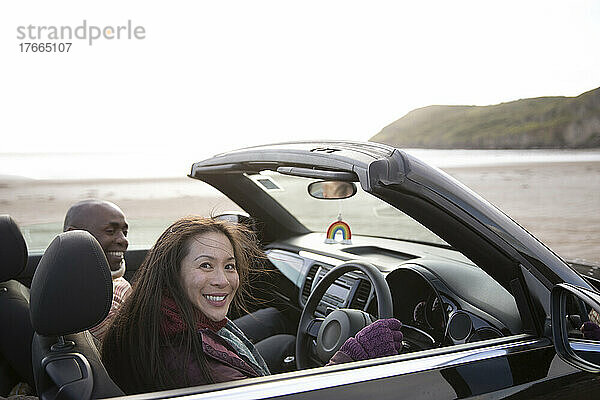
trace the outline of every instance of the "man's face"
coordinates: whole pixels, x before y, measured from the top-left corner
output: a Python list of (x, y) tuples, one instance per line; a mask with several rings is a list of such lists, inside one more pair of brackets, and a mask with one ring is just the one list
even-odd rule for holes
[(107, 204), (103, 204), (92, 207), (86, 220), (87, 223), (77, 228), (86, 230), (92, 234), (99, 242), (107, 258), (111, 270), (115, 271), (119, 269), (128, 245), (127, 235), (128, 231), (128, 225), (124, 215), (119, 208)]

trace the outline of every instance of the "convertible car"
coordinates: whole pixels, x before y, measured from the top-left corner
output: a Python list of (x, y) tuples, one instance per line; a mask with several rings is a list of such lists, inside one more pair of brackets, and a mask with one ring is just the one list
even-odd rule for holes
[[(255, 229), (265, 250), (264, 271), (252, 277), (251, 309), (276, 306), (292, 322), (297, 341), (295, 359), (288, 360), (290, 372), (253, 379), (137, 395), (131, 398), (234, 399), (434, 399), (479, 398), (541, 399), (596, 398), (600, 395), (600, 343), (584, 337), (579, 327), (600, 314), (600, 281), (582, 276), (509, 217), (448, 175), (399, 149), (376, 143), (330, 141), (285, 143), (235, 150), (192, 164), (188, 177), (210, 184), (239, 206), (239, 210), (219, 216)], [(102, 392), (97, 386), (112, 385), (99, 360), (89, 351), (64, 350), (66, 341), (88, 322), (81, 314), (97, 312), (91, 298), (95, 289), (85, 287), (89, 298), (71, 302), (71, 293), (52, 294), (32, 287), (32, 320), (44, 328), (34, 338), (33, 366), (38, 394), (44, 398), (79, 398), (121, 394), (117, 389)], [(326, 362), (345, 340), (375, 318), (397, 317), (403, 324), (403, 350), (397, 355), (325, 367)], [(27, 286), (53, 280), (48, 266), (61, 263), (59, 255), (30, 254), (26, 269), (15, 279)], [(134, 249), (125, 254), (130, 280), (148, 250)], [(76, 323), (63, 316), (70, 313), (79, 315)]]

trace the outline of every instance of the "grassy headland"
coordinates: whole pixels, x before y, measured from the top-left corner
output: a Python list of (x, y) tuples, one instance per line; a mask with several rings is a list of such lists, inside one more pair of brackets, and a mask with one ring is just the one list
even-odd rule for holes
[(600, 147), (600, 87), (575, 97), (545, 97), (524, 99), (488, 106), (456, 106), (434, 105), (413, 110), (398, 120), (385, 127), (369, 140), (388, 144), (398, 147), (436, 148), (447, 149), (457, 148), (470, 149), (517, 149), (540, 148), (585, 148)]

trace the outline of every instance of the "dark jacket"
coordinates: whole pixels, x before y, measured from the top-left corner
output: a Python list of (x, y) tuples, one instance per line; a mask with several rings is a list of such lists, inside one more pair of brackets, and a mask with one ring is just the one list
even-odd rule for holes
[[(215, 383), (260, 376), (269, 374), (268, 368), (254, 347), (232, 323), (228, 322), (226, 326), (217, 332), (205, 328), (199, 331), (202, 341), (202, 345), (211, 377)], [(191, 358), (184, 365), (185, 350), (175, 347), (164, 347), (163, 355), (166, 366), (172, 371), (181, 371), (171, 375), (175, 377), (177, 386), (193, 386), (207, 384), (201, 372), (198, 361)]]

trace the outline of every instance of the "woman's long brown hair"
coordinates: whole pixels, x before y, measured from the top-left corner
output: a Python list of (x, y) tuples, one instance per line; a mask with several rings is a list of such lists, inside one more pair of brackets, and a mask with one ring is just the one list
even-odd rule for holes
[[(135, 275), (132, 293), (126, 300), (113, 321), (104, 338), (102, 346), (102, 360), (112, 378), (127, 394), (170, 389), (175, 388), (174, 373), (182, 373), (192, 358), (197, 361), (204, 376), (203, 380), (209, 383), (213, 381), (207, 367), (200, 336), (196, 332), (196, 312), (181, 286), (179, 275), (182, 260), (188, 253), (190, 240), (197, 235), (209, 232), (221, 232), (229, 238), (233, 248), (240, 283), (233, 300), (233, 305), (245, 310), (243, 302), (247, 288), (249, 270), (265, 255), (260, 249), (253, 232), (241, 225), (211, 218), (190, 216), (180, 219), (168, 227), (149, 251), (144, 261)], [(161, 306), (165, 294), (174, 300), (187, 327), (183, 334), (175, 337), (168, 337), (161, 332), (161, 323), (162, 317)], [(169, 346), (182, 349), (185, 353), (181, 370), (172, 371), (167, 368), (161, 353), (161, 346)]]

